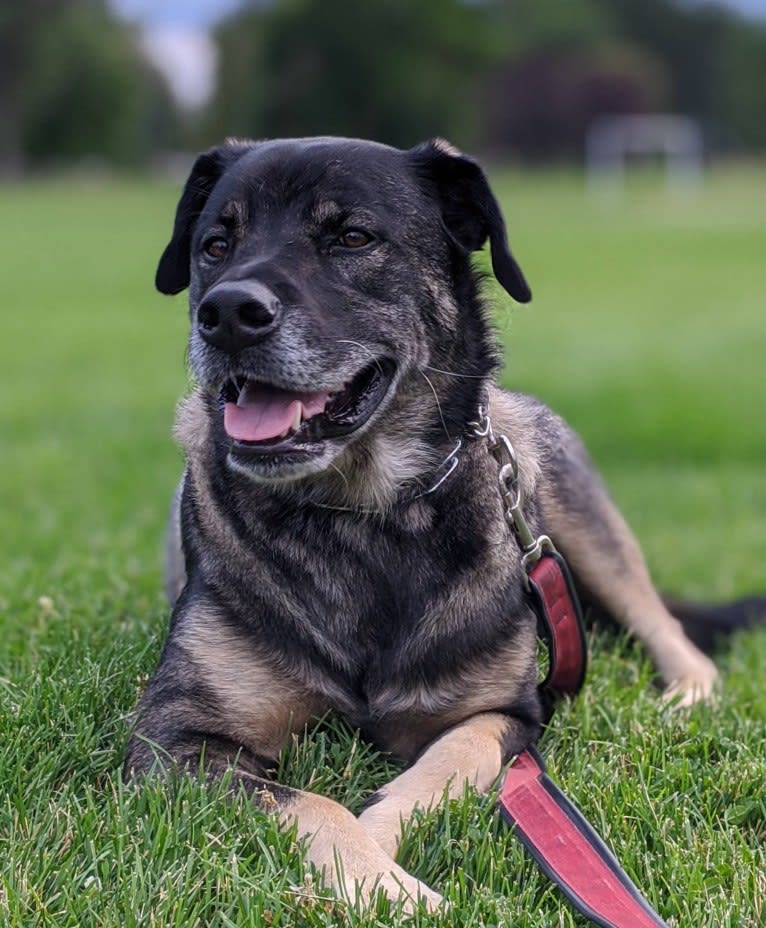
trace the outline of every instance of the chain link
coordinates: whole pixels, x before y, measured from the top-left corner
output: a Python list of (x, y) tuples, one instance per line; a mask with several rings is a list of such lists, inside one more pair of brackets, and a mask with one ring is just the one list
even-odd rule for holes
[(505, 520), (516, 538), (522, 550), (523, 557), (522, 562), (527, 573), (542, 556), (545, 550), (556, 552), (555, 546), (547, 535), (534, 536), (523, 513), (524, 502), (517, 455), (509, 438), (504, 434), (495, 435), (488, 412), (488, 405), (481, 404), (479, 408), (479, 419), (471, 424), (473, 438), (486, 438), (489, 451), (498, 465), (498, 486), (503, 503)]

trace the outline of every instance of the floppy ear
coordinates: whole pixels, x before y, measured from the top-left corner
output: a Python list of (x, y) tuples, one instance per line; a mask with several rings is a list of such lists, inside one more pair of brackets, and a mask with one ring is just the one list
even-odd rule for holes
[(197, 156), (177, 207), (172, 237), (161, 256), (155, 278), (156, 289), (165, 294), (175, 294), (186, 288), (190, 281), (190, 253), (191, 239), (195, 224), (205, 205), (215, 185), (225, 171), (247, 151), (253, 147), (253, 143), (237, 142), (228, 142)]
[(523, 303), (531, 301), (531, 291), (507, 243), (505, 223), (499, 206), (482, 169), (474, 160), (464, 155), (444, 140), (435, 139), (418, 146), (410, 151), (418, 174), (434, 185), (440, 204), (444, 225), (455, 243), (466, 251), (480, 250), (488, 238), (490, 243), (492, 266), (495, 276), (507, 292), (516, 300)]

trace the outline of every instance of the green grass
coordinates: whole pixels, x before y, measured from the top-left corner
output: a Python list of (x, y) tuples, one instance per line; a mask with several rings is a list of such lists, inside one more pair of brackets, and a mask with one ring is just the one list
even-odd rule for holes
[[(168, 614), (161, 593), (161, 537), (167, 504), (181, 461), (169, 438), (174, 403), (184, 388), (184, 300), (159, 298), (150, 287), (156, 259), (170, 229), (176, 190), (164, 183), (63, 181), (2, 189), (3, 333), (0, 343), (0, 503), (3, 515), (0, 556), (0, 924), (10, 927), (153, 926), (389, 925), (401, 920), (384, 902), (366, 916), (349, 916), (306, 872), (293, 835), (279, 833), (270, 820), (193, 782), (125, 790), (118, 775), (131, 707), (157, 657)], [(520, 309), (496, 293), (498, 329), (509, 350), (505, 385), (535, 393), (566, 415), (584, 437), (642, 543), (660, 586), (685, 595), (717, 599), (765, 589), (766, 316), (762, 298), (766, 227), (762, 198), (766, 169), (716, 170), (698, 196), (666, 195), (653, 178), (640, 179), (614, 204), (589, 201), (574, 174), (495, 174), (507, 208), (511, 241), (536, 293), (532, 306)], [(720, 658), (726, 686), (719, 705), (673, 716), (658, 701), (645, 655), (624, 638), (594, 635), (591, 679), (580, 701), (559, 711), (542, 744), (552, 770), (673, 926), (753, 928), (766, 922), (766, 754), (765, 631), (740, 635)], [(471, 795), (425, 817), (407, 836), (400, 860), (446, 894), (453, 904), (448, 914), (415, 918), (422, 925), (584, 926), (520, 850), (487, 801)], [(282, 764), (287, 781), (325, 791), (356, 808), (395, 768), (340, 724), (325, 724), (290, 749)]]

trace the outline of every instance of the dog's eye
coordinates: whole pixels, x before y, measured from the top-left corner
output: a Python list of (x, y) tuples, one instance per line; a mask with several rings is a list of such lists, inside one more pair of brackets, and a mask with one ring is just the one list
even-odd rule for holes
[(373, 236), (361, 229), (348, 229), (338, 237), (338, 244), (345, 248), (352, 249), (359, 249), (364, 247), (373, 241)]
[(224, 258), (228, 251), (228, 243), (224, 238), (218, 237), (212, 237), (204, 242), (203, 247), (204, 253), (209, 257), (216, 260)]

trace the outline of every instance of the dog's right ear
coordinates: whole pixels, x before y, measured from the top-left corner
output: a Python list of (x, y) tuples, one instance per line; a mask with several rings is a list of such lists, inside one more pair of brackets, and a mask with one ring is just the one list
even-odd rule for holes
[(190, 280), (190, 255), (191, 239), (195, 224), (217, 182), (229, 167), (253, 147), (253, 143), (229, 141), (223, 145), (215, 147), (197, 157), (185, 186), (177, 208), (172, 236), (160, 259), (155, 278), (156, 289), (165, 294), (176, 294), (188, 287)]

